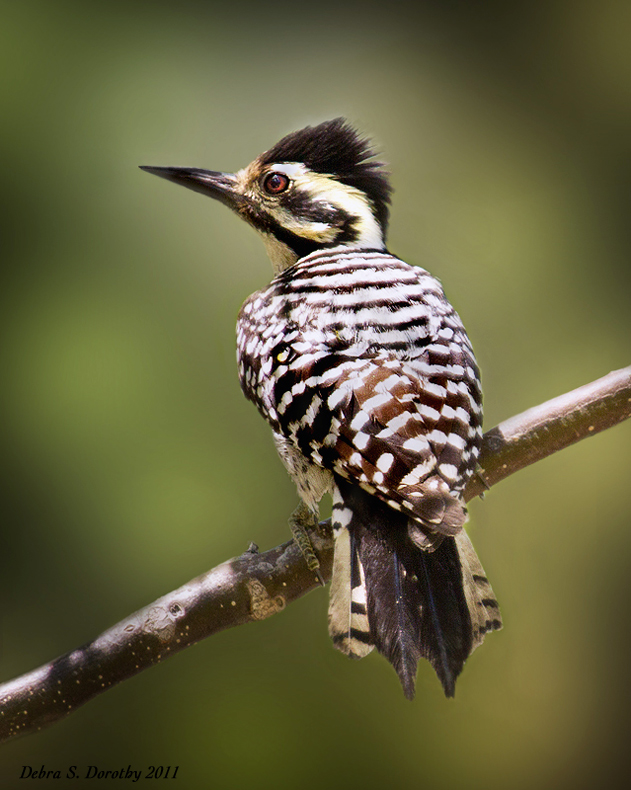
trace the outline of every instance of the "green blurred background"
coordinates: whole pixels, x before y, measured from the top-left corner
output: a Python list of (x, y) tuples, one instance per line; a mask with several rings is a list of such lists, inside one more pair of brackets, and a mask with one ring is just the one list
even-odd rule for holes
[[(3, 283), (0, 295), (3, 440), (1, 671), (6, 680), (85, 642), (122, 617), (247, 547), (252, 539), (265, 549), (287, 539), (286, 518), (297, 501), (263, 422), (239, 392), (234, 357), (234, 321), (242, 300), (270, 279), (270, 266), (255, 234), (219, 205), (142, 173), (136, 165), (187, 165), (234, 171), (293, 129), (343, 114), (375, 138), (390, 165), (396, 190), (389, 239), (392, 252), (439, 275), (471, 333), (483, 372), (488, 426), (631, 362), (631, 284), (628, 229), (631, 84), (630, 3), (611, 0), (492, 3), (287, 4), (21, 1), (0, 3), (2, 230)], [(327, 592), (314, 592), (269, 621), (225, 632), (117, 687), (45, 732), (5, 745), (0, 752), (0, 784), (15, 788), (22, 765), (122, 767), (179, 764), (178, 787), (265, 788), (615, 788), (628, 765), (630, 628), (629, 601), (631, 424), (624, 424), (521, 472), (472, 505), (471, 534), (503, 608), (505, 627), (472, 656), (459, 682), (456, 700), (446, 701), (428, 664), (420, 666), (416, 702), (406, 703), (392, 669), (377, 655), (352, 663), (333, 650), (326, 631)]]

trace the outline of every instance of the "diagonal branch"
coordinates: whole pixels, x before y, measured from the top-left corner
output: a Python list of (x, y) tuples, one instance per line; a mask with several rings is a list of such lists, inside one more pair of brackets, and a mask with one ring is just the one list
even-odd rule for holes
[[(110, 628), (94, 640), (30, 672), (0, 686), (0, 741), (39, 730), (63, 718), (105, 690), (201, 640), (224, 629), (271, 616), (318, 585), (317, 579), (307, 568), (299, 549), (291, 541), (261, 554), (254, 545), (245, 554), (224, 563), (163, 597)], [(631, 416), (631, 366), (613, 373), (507, 420), (485, 434), (478, 475), (471, 480), (465, 491), (466, 502), (519, 470), (578, 441), (619, 423)], [(312, 536), (320, 558), (322, 575), (327, 581), (331, 575), (332, 541), (324, 528), (321, 535)]]
[(465, 500), (469, 501), (500, 481), (520, 470), (585, 438), (594, 435), (631, 417), (631, 366), (610, 373), (603, 377), (506, 420), (494, 428), (485, 433), (479, 463), (483, 474), (472, 477), (465, 491)]

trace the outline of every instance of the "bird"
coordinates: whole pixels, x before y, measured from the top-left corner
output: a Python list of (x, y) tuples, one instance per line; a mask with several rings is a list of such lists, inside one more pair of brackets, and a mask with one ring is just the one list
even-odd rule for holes
[(386, 238), (392, 191), (389, 172), (370, 141), (345, 118), (335, 118), (288, 134), (236, 174), (185, 167), (141, 167), (148, 172), (211, 197), (228, 207), (259, 233), (275, 271), (270, 284), (245, 300), (237, 319), (237, 360), (241, 389), (270, 425), (277, 451), (297, 489), (300, 503), (288, 521), (310, 568), (319, 574), (319, 562), (308, 535), (318, 522), (320, 499), (331, 495), (334, 548), (328, 616), (329, 632), (335, 647), (352, 658), (363, 658), (375, 648), (394, 666), (406, 698), (414, 699), (418, 664), (422, 657), (431, 663), (447, 697), (454, 697), (456, 680), (468, 657), (490, 631), (503, 627), (497, 600), (464, 527), (468, 517), (462, 492), (476, 469), (482, 437), (482, 397), (479, 371), (468, 335), (438, 280), (422, 267), (409, 264), (387, 251)]

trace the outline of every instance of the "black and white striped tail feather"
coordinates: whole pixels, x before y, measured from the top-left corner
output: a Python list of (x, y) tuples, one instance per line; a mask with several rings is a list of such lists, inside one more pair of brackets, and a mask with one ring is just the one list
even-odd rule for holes
[(370, 639), (367, 611), (366, 585), (364, 571), (358, 556), (355, 536), (348, 527), (352, 519), (352, 512), (345, 506), (336, 488), (334, 495), (332, 522), (334, 531), (335, 543), (329, 606), (329, 631), (334, 644), (340, 651), (353, 658), (361, 658), (371, 652), (374, 646)]
[(502, 626), (495, 597), (469, 539), (463, 530), (454, 538), (446, 538), (434, 552), (421, 551), (408, 539), (406, 517), (380, 502), (357, 486), (338, 479), (334, 500), (333, 519), (336, 539), (329, 616), (329, 628), (336, 647), (350, 656), (363, 657), (375, 646), (392, 664), (398, 674), (407, 698), (413, 699), (418, 660), (423, 656), (433, 665), (447, 696), (453, 696), (456, 680), (469, 654), (481, 643), (486, 632)]
[(499, 606), (492, 588), (488, 580), (474, 548), (467, 534), (463, 528), (454, 539), (458, 552), (458, 556), (461, 569), (463, 589), (471, 619), (472, 639), (471, 653), (483, 642), (486, 633), (503, 628)]

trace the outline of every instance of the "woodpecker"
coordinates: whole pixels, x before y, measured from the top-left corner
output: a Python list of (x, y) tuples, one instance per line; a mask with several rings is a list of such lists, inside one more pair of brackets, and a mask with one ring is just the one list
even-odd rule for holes
[(361, 658), (376, 647), (395, 667), (407, 699), (414, 696), (418, 662), (422, 656), (432, 664), (448, 697), (454, 696), (456, 680), (467, 658), (489, 632), (502, 626), (497, 600), (463, 526), (467, 517), (462, 491), (476, 468), (482, 434), (482, 399), (479, 372), (469, 338), (437, 279), (420, 267), (409, 265), (387, 251), (385, 241), (392, 188), (384, 165), (376, 159), (372, 145), (342, 117), (291, 133), (236, 174), (181, 167), (142, 167), (147, 171), (221, 201), (261, 234), (275, 272), (270, 285), (246, 299), (237, 322), (237, 357), (241, 387), (270, 425), (280, 458), (296, 485), (301, 503), (289, 521), (311, 569), (319, 566), (307, 536), (309, 527), (317, 523), (320, 499), (331, 494), (334, 555), (329, 608), (329, 631), (335, 646), (350, 657)]

